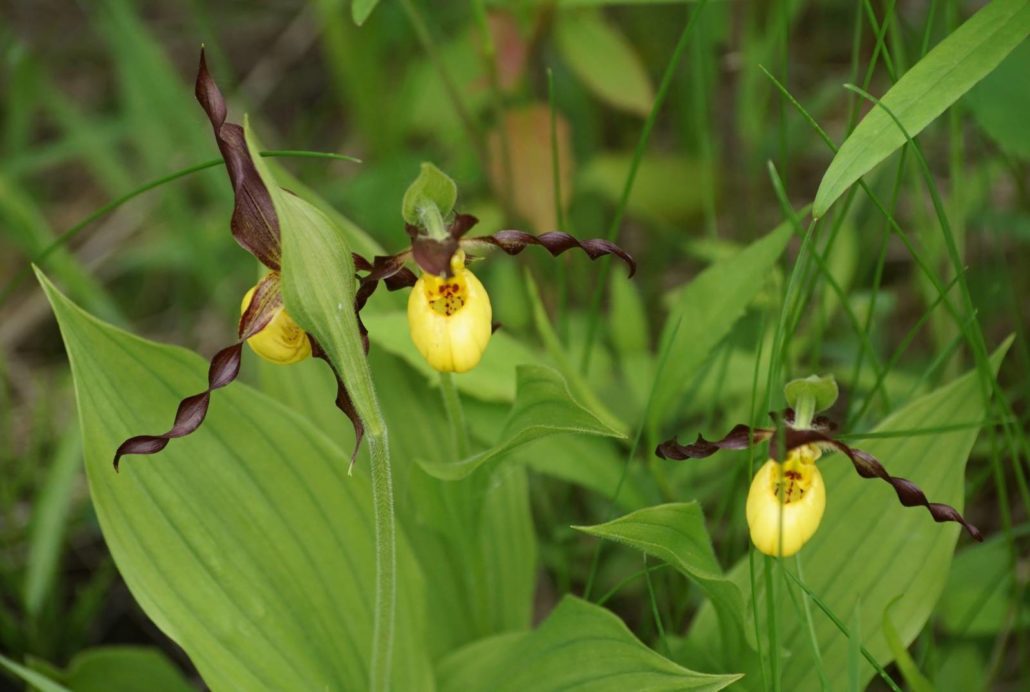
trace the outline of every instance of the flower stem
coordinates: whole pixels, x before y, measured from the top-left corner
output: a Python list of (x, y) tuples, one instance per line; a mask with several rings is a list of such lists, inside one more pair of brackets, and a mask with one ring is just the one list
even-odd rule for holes
[(440, 372), (440, 382), (446, 416), (451, 427), (453, 446), (458, 459), (463, 459), (469, 455), (470, 448), (463, 410), (459, 394), (454, 384), (452, 375), (448, 372)]
[(390, 681), (396, 609), (396, 536), (389, 444), (384, 424), (381, 432), (369, 435), (368, 440), (371, 457), (371, 474), (376, 552), (376, 576), (370, 685), (370, 689), (374, 691), (390, 689)]

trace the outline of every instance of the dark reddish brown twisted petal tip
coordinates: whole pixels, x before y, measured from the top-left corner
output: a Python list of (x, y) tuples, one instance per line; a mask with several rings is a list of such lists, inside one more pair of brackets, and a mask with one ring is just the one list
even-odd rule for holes
[(153, 454), (164, 449), (170, 440), (188, 435), (200, 427), (206, 416), (212, 391), (230, 384), (239, 375), (242, 347), (242, 341), (220, 350), (211, 360), (208, 375), (208, 388), (204, 391), (185, 398), (179, 404), (172, 427), (168, 432), (160, 435), (143, 435), (130, 438), (119, 446), (114, 457), (114, 467), (117, 472), (122, 457), (129, 454)]
[(244, 341), (264, 329), (275, 316), (277, 311), (282, 308), (283, 301), (280, 286), (280, 275), (276, 272), (270, 272), (257, 285), (248, 305), (241, 315), (238, 326), (238, 337), (240, 341)]
[(345, 414), (352, 424), (355, 434), (355, 441), (350, 460), (350, 467), (354, 465), (359, 448), (364, 436), (364, 426), (355, 408), (344, 383), (342, 379), (325, 352), (314, 338), (309, 336), (312, 346), (312, 355), (323, 360), (333, 372), (337, 385), (337, 391), (335, 402), (337, 408)]
[(909, 480), (890, 475), (881, 463), (873, 456), (861, 450), (853, 448), (817, 430), (796, 430), (788, 429), (786, 433), (786, 443), (789, 450), (807, 444), (814, 444), (824, 449), (836, 450), (846, 455), (851, 461), (857, 473), (864, 478), (879, 478), (892, 485), (902, 506), (911, 507), (922, 506), (927, 508), (934, 520), (939, 523), (948, 522), (956, 522), (963, 526), (972, 538), (978, 541), (983, 541), (982, 533), (974, 526), (966, 521), (957, 510), (947, 504), (930, 502), (921, 489)]
[(614, 243), (603, 239), (590, 239), (581, 241), (566, 233), (556, 231), (535, 235), (516, 230), (502, 230), (491, 235), (468, 238), (461, 241), (462, 245), (474, 246), (488, 244), (499, 248), (510, 255), (518, 255), (529, 245), (538, 245), (544, 247), (551, 255), (555, 257), (573, 248), (582, 250), (593, 260), (608, 255), (613, 255), (625, 262), (629, 269), (629, 276), (634, 276), (636, 269), (635, 261), (630, 254)]
[(202, 49), (195, 88), (196, 98), (205, 111), (212, 125), (218, 146), (224, 160), (235, 195), (235, 204), (231, 222), (232, 233), (237, 242), (271, 270), (280, 269), (281, 254), (280, 231), (277, 218), (269, 192), (258, 174), (248, 149), (243, 128), (236, 124), (226, 122), (227, 110), (223, 96), (207, 69), (205, 57)]
[(455, 240), (459, 240), (472, 228), (478, 223), (478, 218), (470, 214), (456, 214), (448, 228), (449, 235)]
[(693, 444), (683, 445), (673, 438), (658, 445), (654, 453), (660, 458), (674, 460), (681, 460), (707, 457), (722, 449), (745, 449), (753, 445), (770, 438), (775, 431), (771, 429), (761, 428), (755, 428), (742, 424), (738, 424), (724, 437), (715, 441), (707, 441), (701, 434)]

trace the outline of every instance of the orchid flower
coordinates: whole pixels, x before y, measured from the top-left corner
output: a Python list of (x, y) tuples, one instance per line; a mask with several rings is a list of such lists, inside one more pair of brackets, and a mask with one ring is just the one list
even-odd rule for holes
[(961, 524), (973, 539), (983, 541), (980, 531), (965, 520), (957, 510), (946, 504), (930, 502), (922, 490), (909, 480), (891, 475), (876, 457), (834, 438), (836, 425), (825, 416), (815, 416), (816, 412), (829, 408), (838, 394), (832, 378), (813, 377), (788, 383), (787, 400), (794, 405), (781, 415), (769, 414), (777, 425), (769, 428), (753, 428), (744, 424), (735, 425), (722, 439), (710, 441), (699, 435), (694, 444), (682, 445), (674, 438), (657, 445), (656, 454), (661, 459), (681, 460), (707, 457), (722, 449), (742, 450), (764, 441), (771, 441), (780, 451), (776, 458), (770, 458), (759, 468), (750, 485), (746, 506), (746, 516), (752, 541), (760, 552), (773, 556), (789, 556), (797, 552), (815, 533), (822, 519), (826, 504), (826, 488), (816, 462), (826, 453), (838, 452), (847, 457), (861, 478), (881, 478), (893, 487), (901, 504), (906, 507), (925, 506), (936, 522), (955, 522)]

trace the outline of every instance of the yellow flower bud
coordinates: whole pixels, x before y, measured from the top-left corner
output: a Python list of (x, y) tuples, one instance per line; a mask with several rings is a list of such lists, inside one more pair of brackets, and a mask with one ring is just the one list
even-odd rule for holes
[[(271, 320), (261, 331), (246, 340), (248, 344), (254, 352), (267, 361), (281, 365), (286, 365), (302, 361), (311, 355), (311, 345), (307, 335), (290, 316), (283, 307), (279, 307)], [(241, 314), (246, 311), (256, 287), (249, 290), (244, 297), (241, 306)]]
[(791, 451), (783, 464), (771, 459), (759, 469), (751, 484), (746, 505), (746, 515), (752, 541), (757, 549), (766, 555), (786, 557), (795, 554), (814, 534), (820, 523), (825, 509), (825, 486), (815, 462), (821, 454), (817, 447), (803, 446)]
[(492, 332), (492, 310), (488, 294), (479, 280), (464, 265), (464, 252), (458, 251), (451, 260), (453, 276), (449, 279), (423, 273), (412, 289), (408, 303), (408, 320), (411, 337), (417, 349), (433, 368), (442, 372), (466, 372), (477, 364), (486, 348)]

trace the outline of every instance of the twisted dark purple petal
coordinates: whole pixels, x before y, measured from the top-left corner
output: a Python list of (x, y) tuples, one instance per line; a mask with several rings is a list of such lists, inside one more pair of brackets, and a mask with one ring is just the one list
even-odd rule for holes
[[(335, 402), (337, 408), (345, 414), (352, 424), (355, 434), (355, 440), (350, 462), (351, 467), (353, 467), (364, 433), (364, 426), (352, 401), (342, 379), (325, 352), (314, 338), (310, 337), (312, 347), (312, 355), (324, 361), (333, 372), (337, 385), (337, 391)], [(365, 337), (365, 348), (367, 354), (367, 337)]]
[(737, 425), (722, 439), (712, 442), (699, 435), (697, 441), (690, 445), (682, 445), (674, 438), (659, 445), (655, 452), (658, 457), (675, 460), (707, 457), (722, 449), (744, 449), (755, 443), (773, 438), (782, 442), (786, 452), (805, 445), (816, 445), (822, 449), (839, 451), (847, 456), (860, 476), (864, 478), (880, 478), (891, 485), (902, 505), (908, 507), (925, 506), (936, 522), (955, 522), (961, 524), (973, 539), (983, 541), (981, 532), (974, 526), (966, 521), (957, 510), (947, 504), (930, 502), (921, 489), (909, 480), (891, 475), (875, 457), (861, 450), (853, 448), (829, 435), (837, 427), (834, 422), (824, 417), (815, 417), (812, 428), (800, 430), (793, 428), (794, 410), (786, 409), (782, 414), (770, 413), (771, 417), (780, 425), (778, 429), (752, 428), (742, 424)]
[(355, 298), (355, 310), (365, 352), (368, 353), (369, 347), (368, 332), (360, 316), (361, 311), (377, 288), (380, 281), (385, 283), (388, 290), (393, 291), (412, 286), (417, 282), (417, 276), (403, 265), (410, 255), (409, 250), (390, 256), (376, 256), (371, 263), (359, 254), (352, 252), (352, 256), (356, 270), (367, 272), (367, 276), (359, 277), (359, 285)]
[(260, 281), (247, 307), (241, 316), (238, 329), (239, 341), (221, 350), (211, 359), (208, 374), (208, 388), (202, 392), (189, 396), (180, 402), (171, 429), (162, 435), (142, 435), (129, 438), (117, 448), (113, 464), (117, 472), (122, 456), (130, 454), (153, 454), (164, 449), (170, 440), (188, 435), (198, 429), (205, 419), (212, 392), (226, 386), (236, 379), (240, 370), (243, 343), (266, 326), (282, 306), (278, 274), (272, 272)]
[(130, 438), (119, 446), (114, 457), (114, 469), (118, 471), (121, 457), (128, 454), (153, 454), (164, 449), (170, 440), (188, 435), (196, 430), (202, 423), (207, 413), (211, 392), (227, 385), (237, 377), (240, 368), (242, 341), (220, 350), (212, 359), (208, 374), (208, 388), (203, 392), (187, 397), (181, 401), (176, 413), (173, 425), (169, 431), (160, 435), (143, 435)]
[(543, 247), (553, 256), (557, 256), (571, 249), (581, 249), (593, 260), (608, 255), (613, 255), (624, 261), (629, 269), (629, 276), (633, 276), (636, 270), (635, 261), (630, 254), (614, 243), (603, 239), (590, 239), (581, 241), (566, 233), (557, 231), (535, 235), (516, 230), (503, 230), (491, 235), (473, 237), (461, 240), (461, 246), (491, 245), (499, 248), (510, 255), (518, 255), (529, 245), (538, 245)]
[(770, 438), (774, 433), (774, 429), (758, 428), (752, 428), (743, 424), (738, 424), (725, 437), (715, 441), (708, 441), (701, 434), (693, 444), (683, 445), (673, 438), (658, 445), (655, 454), (660, 458), (674, 460), (679, 460), (708, 457), (721, 449), (745, 449), (753, 445)]
[(449, 235), (455, 240), (459, 240), (472, 228), (478, 223), (478, 218), (470, 214), (456, 214), (448, 228)]
[(921, 489), (909, 480), (891, 475), (875, 457), (863, 451), (851, 447), (817, 430), (799, 430), (787, 429), (786, 434), (786, 442), (788, 449), (810, 444), (839, 451), (847, 456), (860, 476), (864, 478), (879, 478), (892, 485), (902, 506), (911, 507), (922, 506), (926, 507), (936, 522), (955, 522), (961, 524), (973, 539), (983, 541), (982, 533), (974, 526), (966, 521), (957, 510), (947, 504), (930, 502)]
[(232, 233), (237, 242), (266, 266), (276, 272), (280, 267), (281, 255), (280, 231), (278, 221), (270, 195), (255, 167), (247, 146), (243, 128), (236, 124), (226, 122), (227, 108), (222, 94), (208, 71), (202, 49), (195, 88), (195, 96), (207, 114), (213, 128), (219, 149), (225, 162), (235, 196), (235, 204), (231, 222)]

